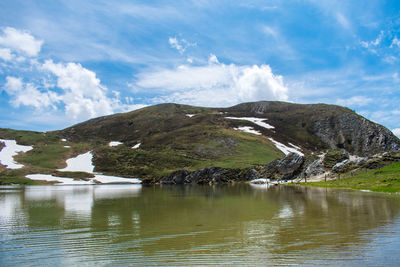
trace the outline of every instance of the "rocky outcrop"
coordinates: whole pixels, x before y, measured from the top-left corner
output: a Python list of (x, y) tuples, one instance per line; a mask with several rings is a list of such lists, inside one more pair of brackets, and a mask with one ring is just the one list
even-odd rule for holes
[(172, 173), (162, 178), (161, 181), (162, 184), (212, 184), (223, 183), (236, 182), (247, 181), (258, 178), (260, 174), (255, 170), (251, 168), (245, 169), (231, 169), (216, 167), (209, 167), (201, 170), (190, 172), (186, 170), (179, 170)]
[(190, 172), (186, 170), (179, 170), (174, 172), (169, 175), (162, 178), (160, 183), (167, 184), (213, 184), (218, 183), (241, 182), (248, 181), (262, 177), (267, 177), (271, 179), (289, 180), (294, 178), (301, 174), (306, 158), (295, 153), (291, 153), (282, 159), (278, 159), (265, 166), (260, 166), (255, 169), (254, 168), (240, 169), (231, 169), (215, 167), (211, 167), (196, 171)]
[(160, 182), (163, 184), (212, 184), (250, 181), (256, 179), (263, 178), (267, 178), (271, 180), (291, 180), (299, 178), (305, 178), (322, 177), (325, 175), (334, 175), (350, 171), (356, 169), (377, 169), (395, 162), (400, 162), (400, 153), (385, 153), (376, 155), (369, 157), (361, 157), (350, 155), (344, 151), (337, 150), (333, 150), (316, 157), (307, 159), (305, 157), (295, 153), (291, 153), (281, 159), (278, 159), (264, 166), (259, 166), (255, 168), (239, 169), (231, 169), (216, 167), (209, 167), (201, 170), (190, 172), (186, 170), (178, 170), (162, 178)]
[(400, 151), (400, 144), (399, 140), (391, 131), (384, 127), (368, 120), (354, 113), (347, 112), (333, 116), (318, 118), (314, 123), (315, 134), (332, 149), (345, 149), (353, 154), (362, 155), (370, 155), (385, 151)]
[(389, 130), (383, 126), (368, 120), (347, 108), (333, 105), (319, 104), (299, 104), (279, 102), (260, 101), (262, 102), (244, 103), (227, 109), (237, 116), (253, 116), (268, 119), (268, 123), (275, 126), (275, 132), (270, 134), (275, 134), (275, 138), (285, 140), (289, 140), (293, 143), (307, 149), (311, 152), (323, 151), (327, 149), (344, 149), (349, 153), (361, 156), (373, 155), (379, 153), (400, 151), (400, 140)]
[(267, 177), (270, 179), (280, 179), (287, 180), (292, 179), (298, 176), (302, 172), (304, 165), (305, 161), (305, 157), (295, 153), (291, 153), (281, 159), (278, 159), (270, 163), (266, 166), (262, 168), (260, 172), (263, 177)]

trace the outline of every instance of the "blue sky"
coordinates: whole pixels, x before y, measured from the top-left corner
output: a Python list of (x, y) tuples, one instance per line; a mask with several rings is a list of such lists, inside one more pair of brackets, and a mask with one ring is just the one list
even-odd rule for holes
[(132, 110), (148, 105), (170, 102), (207, 106), (229, 106), (246, 101), (277, 100), (301, 103), (324, 103), (344, 105), (373, 121), (380, 123), (400, 134), (400, 1), (337, 1), (333, 0), (265, 1), (192, 0), (178, 1), (67, 1), (45, 0), (36, 1), (2, 0), (0, 4), (0, 127), (35, 130), (51, 130), (60, 129), (93, 117)]

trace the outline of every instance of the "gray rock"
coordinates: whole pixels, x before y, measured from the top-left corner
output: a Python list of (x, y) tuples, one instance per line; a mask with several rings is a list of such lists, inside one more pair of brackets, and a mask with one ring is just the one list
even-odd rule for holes
[(353, 154), (362, 155), (370, 155), (385, 151), (399, 151), (400, 147), (400, 141), (391, 131), (384, 127), (368, 120), (354, 113), (348, 113), (343, 113), (336, 116), (318, 118), (314, 123), (315, 134), (332, 149), (345, 149)]
[(282, 180), (292, 179), (300, 174), (303, 170), (303, 166), (305, 162), (305, 157), (295, 153), (291, 153), (281, 159), (278, 159), (270, 163), (262, 169), (262, 176), (272, 179), (284, 179)]

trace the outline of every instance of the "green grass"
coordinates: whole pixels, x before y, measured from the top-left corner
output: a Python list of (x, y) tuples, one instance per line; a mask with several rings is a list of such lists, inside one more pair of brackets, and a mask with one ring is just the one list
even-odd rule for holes
[(84, 172), (74, 171), (76, 172), (66, 171), (57, 171), (53, 172), (53, 175), (59, 177), (73, 178), (79, 180), (79, 179), (86, 180), (89, 178), (93, 178), (96, 176), (93, 174)]
[(66, 148), (59, 144), (48, 144), (39, 146), (23, 154), (19, 155), (15, 157), (17, 160), (23, 164), (27, 164), (32, 166), (49, 169), (56, 169), (60, 167), (64, 164), (66, 156), (70, 149)]
[(175, 140), (171, 137), (170, 145), (163, 147), (156, 146), (151, 149), (142, 149), (134, 150), (126, 146), (111, 147), (107, 146), (103, 146), (99, 147), (94, 150), (94, 163), (96, 167), (95, 171), (111, 174), (134, 177), (149, 178), (153, 178), (157, 179), (179, 169), (185, 169), (191, 171), (199, 170), (211, 166), (229, 168), (247, 168), (262, 164), (266, 164), (279, 157), (284, 155), (272, 145), (266, 138), (236, 131), (218, 128), (211, 129), (202, 129), (204, 134), (193, 136), (191, 143), (187, 134), (177, 135)]
[(36, 181), (31, 180), (27, 178), (20, 177), (10, 178), (1, 178), (0, 176), (0, 185), (9, 185), (13, 184), (26, 185), (37, 185), (42, 184)]
[(352, 175), (348, 173), (344, 175), (341, 175), (341, 179), (334, 180), (325, 182), (310, 182), (304, 185), (311, 186), (321, 187), (342, 188), (361, 189), (365, 190), (369, 190), (379, 192), (400, 192), (400, 162), (397, 162), (382, 168), (375, 170), (362, 170)]
[(55, 142), (59, 140), (59, 138), (53, 133), (46, 133), (30, 131), (16, 130), (10, 129), (0, 128), (0, 137), (3, 139), (7, 139), (16, 140), (18, 144), (23, 145), (31, 145), (41, 143)]
[(234, 131), (225, 130), (224, 132), (226, 136), (229, 136), (238, 140), (238, 144), (235, 150), (233, 155), (228, 156), (224, 157), (214, 160), (210, 160), (202, 163), (201, 166), (196, 166), (199, 168), (209, 166), (213, 166), (227, 168), (246, 168), (251, 167), (262, 164), (267, 164), (275, 159), (283, 156), (281, 152), (274, 147), (276, 146), (273, 145), (263, 137), (253, 135), (253, 134)]

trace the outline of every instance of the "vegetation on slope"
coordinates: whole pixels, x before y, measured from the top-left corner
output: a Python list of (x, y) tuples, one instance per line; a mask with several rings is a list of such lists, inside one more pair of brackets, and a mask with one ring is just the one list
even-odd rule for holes
[[(25, 165), (22, 169), (10, 171), (0, 167), (0, 177), (21, 178), (30, 173), (58, 174), (56, 170), (66, 166), (65, 159), (90, 151), (94, 154), (95, 171), (115, 175), (144, 178), (158, 178), (179, 169), (196, 170), (211, 166), (229, 168), (246, 168), (258, 165), (265, 165), (277, 158), (283, 157), (283, 153), (276, 149), (269, 137), (288, 146), (292, 144), (300, 146), (305, 154), (330, 149), (345, 149), (350, 152), (355, 151), (368, 152), (370, 148), (364, 144), (371, 143), (371, 152), (380, 149), (376, 140), (385, 140), (385, 150), (397, 145), (400, 141), (387, 133), (384, 127), (375, 125), (343, 107), (322, 104), (314, 105), (303, 105), (280, 102), (258, 102), (241, 104), (230, 108), (206, 108), (175, 104), (161, 104), (126, 113), (111, 115), (90, 120), (59, 131), (45, 133), (4, 129), (0, 129), (0, 138), (17, 140), (18, 144), (33, 145), (34, 149), (24, 154), (16, 156), (17, 161)], [(269, 124), (273, 125), (275, 129), (267, 129), (246, 120), (232, 120), (225, 117), (254, 117), (266, 119)], [(234, 130), (235, 128), (244, 126), (251, 127), (262, 134), (262, 136), (255, 135)], [(353, 132), (361, 133), (368, 132), (368, 141), (363, 136), (352, 136)], [(108, 146), (110, 141), (120, 141), (122, 145), (112, 147)], [(89, 174), (67, 174), (85, 178)], [(359, 129), (353, 130), (350, 125), (358, 125)], [(140, 147), (136, 149), (131, 148), (140, 143)], [(336, 154), (331, 157), (336, 160)], [(61, 139), (68, 139), (63, 143)]]
[(365, 190), (369, 190), (379, 192), (400, 192), (400, 161), (376, 170), (360, 170), (355, 173), (351, 173), (341, 174), (340, 179), (323, 182), (313, 182), (305, 184), (308, 186), (324, 187), (341, 188), (361, 189)]
[[(0, 165), (0, 184), (24, 184), (28, 185), (37, 184), (42, 184), (43, 182), (33, 181), (24, 177), (28, 174), (33, 174), (37, 173), (46, 174), (52, 174), (57, 176), (74, 178), (79, 179), (84, 179), (91, 176), (91, 174), (79, 172), (62, 172), (55, 170), (66, 167), (66, 159), (88, 151), (92, 146), (86, 143), (77, 143), (63, 142), (57, 134), (53, 132), (44, 133), (28, 131), (22, 131), (7, 129), (0, 129), (0, 138), (3, 139), (16, 140), (18, 144), (25, 145), (32, 145), (33, 149), (25, 153), (19, 154), (13, 157), (17, 162), (23, 164), (25, 167), (18, 169), (8, 169)], [(69, 148), (64, 146), (70, 146)]]

